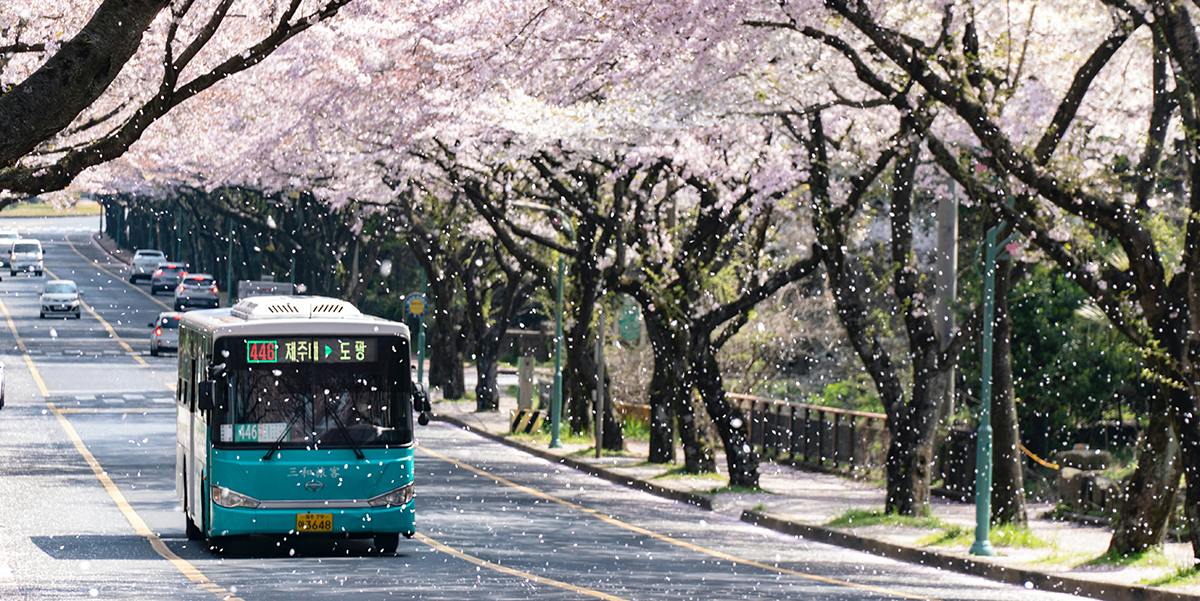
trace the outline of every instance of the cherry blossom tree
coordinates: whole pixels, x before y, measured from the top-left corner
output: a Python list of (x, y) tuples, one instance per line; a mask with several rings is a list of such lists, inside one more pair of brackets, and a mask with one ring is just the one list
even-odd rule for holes
[[(0, 123), (5, 124), (6, 136), (0, 147), (0, 192), (0, 207), (20, 197), (59, 190), (70, 184), (84, 169), (110, 161), (127, 151), (158, 118), (221, 81), (258, 64), (288, 40), (335, 15), (349, 0), (295, 0), (273, 4), (232, 0), (145, 0), (134, 2), (107, 0), (100, 2), (45, 2), (19, 11), (7, 5), (0, 17), (5, 35), (4, 56), (19, 55), (3, 62), (5, 80), (14, 81), (0, 96)], [(64, 25), (76, 35), (63, 40), (58, 28)]]
[[(878, 52), (877, 70), (912, 83), (945, 110), (931, 147), (943, 168), (1029, 237), (1034, 245), (1068, 271), (1121, 332), (1146, 350), (1150, 366), (1145, 375), (1158, 382), (1177, 436), (1188, 492), (1185, 501), (1194, 551), (1200, 555), (1200, 537), (1196, 536), (1200, 496), (1200, 432), (1196, 420), (1200, 385), (1194, 371), (1196, 308), (1200, 300), (1191, 281), (1200, 261), (1193, 162), (1197, 148), (1192, 120), (1197, 38), (1191, 8), (1181, 2), (1157, 1), (1142, 9), (1120, 1), (1055, 7), (1074, 18), (1066, 30), (1077, 35), (1070, 46), (1035, 43), (1049, 52), (1032, 52), (1018, 64), (1031, 76), (1005, 80), (998, 33), (989, 38), (988, 14), (946, 3), (928, 3), (923, 13), (940, 16), (940, 26), (914, 32), (907, 21), (862, 2), (830, 0), (827, 5), (856, 29)], [(1128, 498), (1160, 507), (1175, 498), (1165, 465), (1170, 459), (1144, 458)], [(1121, 515), (1143, 521), (1121, 526), (1138, 530), (1142, 535), (1113, 537), (1138, 550), (1161, 540), (1164, 511)], [(1175, 253), (1150, 226), (1159, 220), (1177, 221), (1185, 233)], [(987, 177), (961, 167), (976, 161), (995, 166)], [(995, 191), (992, 176), (1011, 182), (1015, 197)], [(1176, 158), (1165, 154), (1167, 136), (1178, 138)], [(1071, 58), (1059, 55), (1063, 47), (1091, 49)], [(1016, 89), (1006, 94), (999, 81), (1017, 81)], [(1067, 223), (1074, 217), (1084, 230), (1074, 233)], [(1174, 189), (1162, 185), (1171, 178), (1180, 183)]]

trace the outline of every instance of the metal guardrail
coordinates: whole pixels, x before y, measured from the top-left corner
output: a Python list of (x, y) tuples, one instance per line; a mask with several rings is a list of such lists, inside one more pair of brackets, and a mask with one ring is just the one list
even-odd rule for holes
[(842, 471), (871, 471), (884, 467), (889, 439), (885, 414), (855, 411), (727, 392), (727, 397), (738, 406), (748, 421), (749, 441), (752, 447), (763, 455), (784, 458), (796, 463)]

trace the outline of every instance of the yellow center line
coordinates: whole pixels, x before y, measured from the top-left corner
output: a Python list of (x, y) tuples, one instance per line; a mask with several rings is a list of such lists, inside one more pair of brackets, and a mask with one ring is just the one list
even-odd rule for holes
[(859, 589), (901, 598), (928, 601), (935, 601), (927, 597), (914, 595), (888, 589), (809, 574), (739, 557), (704, 547), (642, 528), (600, 513), (594, 510), (526, 486), (518, 484), (504, 478), (438, 453), (419, 445), (416, 447), (426, 454), (530, 495), (565, 506), (589, 515), (609, 524), (674, 545), (685, 548), (730, 562), (820, 582)]
[[(145, 538), (159, 555), (170, 562), (178, 570), (191, 581), (198, 584), (212, 582), (189, 562), (177, 556), (166, 545), (145, 523), (133, 509), (107, 473), (90, 452), (62, 410), (51, 402), (45, 402), (48, 409), (56, 418), (68, 437), (85, 460), (125, 518), (129, 521), (137, 534)], [(44, 398), (50, 396), (31, 357), (26, 354), (24, 358)], [(236, 597), (228, 597), (226, 601), (243, 601)]]
[[(157, 553), (172, 564), (175, 568), (192, 582), (206, 589), (212, 586), (211, 580), (189, 562), (175, 554), (147, 525), (131, 506), (104, 469), (90, 452), (64, 413), (51, 402), (45, 402), (50, 412), (54, 415), (67, 435), (101, 483), (118, 508), (134, 529), (136, 533), (146, 539)], [(238, 597), (223, 597), (228, 601), (244, 601)], [(36, 372), (31, 362), (29, 367)]]
[(34, 364), (30, 355), (24, 353), (23, 357), (30, 370), (34, 380), (38, 387), (43, 398), (50, 397), (49, 392), (44, 382)]
[(23, 353), (27, 350), (20, 336), (10, 313), (2, 301), (0, 301), (0, 310), (2, 310), (10, 330), (19, 348)]
[[(83, 308), (92, 316), (100, 322), (102, 326), (106, 329), (112, 339), (116, 340), (124, 350), (130, 353), (134, 353), (134, 349), (117, 334), (112, 326), (105, 320), (88, 304), (81, 299), (80, 302)], [(132, 354), (133, 359), (143, 366), (149, 366), (149, 364), (137, 354)], [(58, 276), (48, 269), (43, 270), (53, 278), (59, 280)]]
[(142, 294), (168, 311), (174, 310), (173, 308), (130, 282), (126, 281), (122, 276), (115, 274), (104, 267), (97, 260), (91, 259), (82, 254), (68, 238), (67, 243), (71, 250), (93, 266), (117, 280), (125, 284), (130, 288)]
[(563, 582), (502, 566), (464, 553), (434, 540), (420, 533), (415, 533), (414, 538), (442, 552), (482, 567), (528, 580), (535, 583), (546, 584), (581, 594), (611, 601), (625, 601), (623, 598), (590, 589), (580, 587)]

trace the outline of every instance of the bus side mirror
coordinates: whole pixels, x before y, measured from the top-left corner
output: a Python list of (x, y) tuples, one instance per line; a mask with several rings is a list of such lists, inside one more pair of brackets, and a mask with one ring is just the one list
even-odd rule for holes
[(214, 396), (215, 382), (211, 380), (197, 382), (197, 409), (203, 411), (215, 409)]
[(427, 394), (422, 386), (418, 384), (413, 387), (413, 406), (414, 410), (419, 411), (418, 424), (423, 426), (428, 424), (430, 420), (429, 412), (433, 410)]

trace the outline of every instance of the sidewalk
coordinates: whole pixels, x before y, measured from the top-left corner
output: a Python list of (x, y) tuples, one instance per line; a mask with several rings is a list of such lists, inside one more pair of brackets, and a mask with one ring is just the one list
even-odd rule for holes
[[(932, 514), (946, 525), (964, 528), (969, 535), (958, 544), (934, 544), (930, 542), (945, 530), (907, 526), (829, 527), (824, 525), (851, 510), (882, 510), (885, 498), (882, 482), (867, 482), (829, 474), (809, 472), (767, 462), (760, 464), (762, 494), (707, 493), (726, 484), (722, 478), (664, 476), (670, 467), (645, 464), (649, 443), (628, 440), (626, 456), (596, 459), (591, 443), (566, 443), (558, 450), (508, 437), (509, 417), (516, 408), (516, 399), (502, 395), (499, 412), (476, 413), (474, 401), (450, 402), (437, 400), (433, 405), (434, 418), (463, 427), (500, 442), (623, 485), (686, 502), (785, 533), (902, 560), (975, 575), (1007, 583), (1113, 601), (1142, 600), (1200, 601), (1200, 578), (1193, 577), (1182, 584), (1151, 586), (1147, 585), (1170, 577), (1183, 567), (1192, 565), (1190, 544), (1167, 543), (1162, 560), (1130, 567), (1098, 566), (1086, 563), (1105, 553), (1111, 534), (1107, 529), (1041, 518), (1052, 506), (1032, 503), (1028, 507), (1031, 532), (1045, 544), (1039, 548), (999, 546), (995, 557), (985, 558), (967, 554), (975, 523), (975, 506), (936, 498), (931, 503)], [(725, 469), (722, 456), (717, 467)]]

